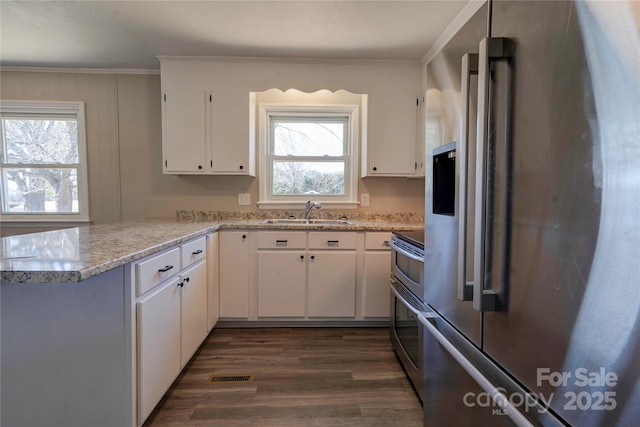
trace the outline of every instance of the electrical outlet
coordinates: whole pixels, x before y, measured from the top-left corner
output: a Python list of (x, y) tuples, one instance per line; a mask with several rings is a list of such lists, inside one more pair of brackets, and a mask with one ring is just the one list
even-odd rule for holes
[(251, 200), (250, 193), (238, 193), (238, 205), (244, 206), (249, 205), (251, 204)]
[(364, 207), (369, 206), (369, 194), (367, 193), (362, 193), (360, 196), (360, 205)]

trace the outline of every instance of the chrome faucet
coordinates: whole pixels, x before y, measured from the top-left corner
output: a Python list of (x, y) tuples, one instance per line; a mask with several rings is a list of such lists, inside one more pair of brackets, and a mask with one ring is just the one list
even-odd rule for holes
[(317, 202), (307, 201), (305, 205), (304, 215), (304, 219), (308, 222), (309, 221), (310, 213), (313, 208), (320, 209), (321, 207), (321, 203)]

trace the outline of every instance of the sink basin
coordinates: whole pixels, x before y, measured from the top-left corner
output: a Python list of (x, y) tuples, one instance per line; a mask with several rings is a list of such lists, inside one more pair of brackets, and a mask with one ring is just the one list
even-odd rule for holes
[(347, 220), (337, 219), (338, 220), (332, 219), (311, 219), (310, 221), (309, 219), (309, 224), (324, 225), (349, 225), (353, 223)]
[(267, 219), (263, 221), (263, 223), (268, 224), (307, 224), (307, 221), (304, 219)]
[(311, 219), (308, 221), (304, 219), (268, 219), (263, 221), (263, 223), (268, 224), (278, 224), (283, 225), (285, 224), (298, 225), (349, 225), (353, 223), (349, 221), (341, 219)]

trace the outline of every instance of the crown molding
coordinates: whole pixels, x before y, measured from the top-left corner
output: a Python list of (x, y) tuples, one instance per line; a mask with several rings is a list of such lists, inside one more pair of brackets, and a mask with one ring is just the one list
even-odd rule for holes
[(458, 15), (454, 19), (436, 41), (426, 53), (421, 61), (422, 65), (429, 63), (439, 52), (471, 18), (488, 0), (470, 0)]
[(84, 68), (62, 67), (46, 67), (24, 66), (0, 66), (0, 72), (33, 72), (56, 73), (94, 74), (122, 74), (145, 75), (160, 75), (160, 69), (137, 69), (115, 68)]

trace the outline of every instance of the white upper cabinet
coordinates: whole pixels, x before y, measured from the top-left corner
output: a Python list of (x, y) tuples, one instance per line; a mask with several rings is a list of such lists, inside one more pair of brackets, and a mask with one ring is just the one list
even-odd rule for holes
[[(415, 175), (417, 166), (416, 151), (416, 123), (419, 112), (418, 97), (404, 93), (389, 92), (387, 95), (388, 103), (375, 103), (376, 99), (372, 97), (370, 103), (370, 115), (369, 120), (371, 127), (375, 126), (376, 131), (369, 134), (365, 144), (362, 148), (361, 176), (411, 177)], [(393, 108), (385, 108), (381, 111), (376, 111), (376, 107), (384, 106), (393, 104)]]
[(211, 91), (184, 86), (175, 85), (164, 89), (162, 96), (163, 134), (163, 172), (169, 174), (204, 174), (208, 172), (207, 151), (210, 140), (211, 110)]
[[(248, 127), (245, 123), (248, 119), (248, 93), (243, 97), (234, 91), (216, 90), (216, 80), (214, 75), (207, 72), (207, 64), (196, 61), (173, 61), (168, 59), (161, 62), (163, 153), (163, 174), (244, 175), (255, 176), (254, 154), (253, 143), (248, 136)], [(245, 110), (246, 120), (240, 119), (237, 111)]]

